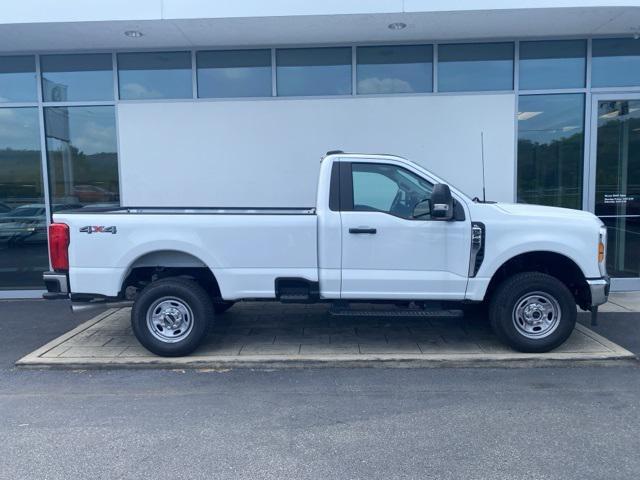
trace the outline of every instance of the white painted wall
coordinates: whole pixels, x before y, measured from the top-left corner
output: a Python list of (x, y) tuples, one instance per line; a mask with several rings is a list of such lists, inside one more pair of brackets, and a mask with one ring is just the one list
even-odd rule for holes
[(484, 130), (487, 186), (487, 196), (491, 199), (509, 201), (514, 200), (514, 183), (515, 99), (513, 94), (493, 94), (329, 99), (282, 99), (149, 103), (119, 103), (118, 114), (122, 205), (136, 206), (314, 206), (320, 157), (328, 150), (338, 149), (353, 152), (398, 154), (423, 165), (473, 197), (481, 194), (480, 130)]

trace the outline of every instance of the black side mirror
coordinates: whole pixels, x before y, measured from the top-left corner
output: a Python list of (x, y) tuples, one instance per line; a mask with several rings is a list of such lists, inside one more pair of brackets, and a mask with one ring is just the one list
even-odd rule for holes
[(435, 220), (440, 220), (447, 221), (452, 219), (454, 214), (453, 201), (449, 186), (445, 184), (435, 184), (430, 198), (431, 208), (431, 218)]

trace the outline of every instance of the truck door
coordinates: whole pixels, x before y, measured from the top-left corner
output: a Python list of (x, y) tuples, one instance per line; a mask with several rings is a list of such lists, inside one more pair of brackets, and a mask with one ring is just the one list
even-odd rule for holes
[(414, 208), (430, 197), (434, 185), (416, 173), (399, 164), (363, 161), (342, 163), (340, 170), (340, 203), (342, 248), (341, 271), (341, 297), (347, 299), (463, 299), (467, 285), (470, 252), (471, 228), (469, 219), (445, 221), (431, 219), (429, 214), (414, 218)]

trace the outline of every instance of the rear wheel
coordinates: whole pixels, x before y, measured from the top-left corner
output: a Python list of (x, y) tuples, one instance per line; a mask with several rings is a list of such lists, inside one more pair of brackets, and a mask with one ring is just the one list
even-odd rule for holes
[(577, 314), (575, 300), (568, 288), (556, 278), (540, 272), (526, 272), (514, 275), (499, 285), (490, 301), (489, 316), (493, 330), (502, 341), (518, 351), (536, 353), (549, 351), (561, 345), (571, 334), (575, 326)]
[(194, 281), (178, 277), (159, 280), (150, 284), (140, 293), (133, 306), (131, 316), (132, 329), (136, 337), (144, 347), (156, 354), (163, 356), (179, 356), (188, 355), (196, 349), (207, 334), (211, 322), (214, 316), (214, 309), (209, 295)]

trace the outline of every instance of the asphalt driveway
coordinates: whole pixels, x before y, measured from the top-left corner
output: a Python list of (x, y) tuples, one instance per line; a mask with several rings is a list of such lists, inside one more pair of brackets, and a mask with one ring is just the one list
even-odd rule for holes
[[(21, 370), (13, 367), (13, 361), (88, 318), (69, 315), (65, 303), (0, 302), (0, 324), (4, 333), (0, 346), (0, 429), (4, 452), (0, 459), (0, 479), (207, 479), (286, 478), (309, 479), (343, 478), (524, 479), (636, 479), (640, 470), (640, 369), (637, 364), (601, 367), (469, 369), (369, 369), (365, 368), (266, 370), (132, 370), (84, 371)], [(637, 314), (602, 314), (598, 330), (628, 348), (637, 350), (640, 325)]]

